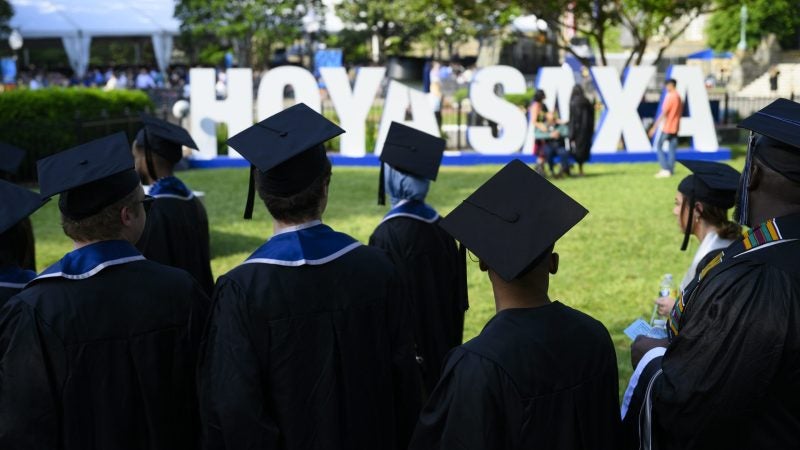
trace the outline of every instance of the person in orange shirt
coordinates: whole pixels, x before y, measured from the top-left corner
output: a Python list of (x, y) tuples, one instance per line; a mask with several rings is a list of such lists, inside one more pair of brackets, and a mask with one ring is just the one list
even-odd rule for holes
[[(655, 176), (658, 178), (663, 178), (670, 177), (674, 172), (679, 127), (683, 109), (682, 101), (676, 89), (676, 81), (668, 78), (665, 82), (666, 95), (662, 105), (661, 113), (654, 122), (649, 131), (648, 135), (651, 139), (658, 129), (658, 127), (661, 123), (661, 132), (656, 143), (655, 149), (661, 169)], [(668, 140), (668, 152), (664, 153), (663, 146), (665, 140)]]

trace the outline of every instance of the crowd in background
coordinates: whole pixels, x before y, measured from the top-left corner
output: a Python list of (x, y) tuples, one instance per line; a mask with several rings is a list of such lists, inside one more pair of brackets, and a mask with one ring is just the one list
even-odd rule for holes
[(144, 90), (166, 88), (180, 88), (188, 83), (188, 70), (182, 66), (170, 67), (164, 74), (156, 68), (147, 66), (133, 67), (109, 67), (105, 69), (97, 67), (90, 68), (83, 77), (79, 77), (73, 73), (66, 74), (60, 71), (52, 71), (41, 69), (32, 65), (19, 73), (19, 84), (32, 90), (36, 90), (48, 87), (70, 87), (74, 86), (99, 87), (107, 91), (118, 89), (139, 89)]

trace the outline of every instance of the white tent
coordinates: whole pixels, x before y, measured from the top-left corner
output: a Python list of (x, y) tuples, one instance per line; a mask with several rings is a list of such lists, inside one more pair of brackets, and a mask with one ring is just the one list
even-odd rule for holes
[(173, 0), (139, 0), (135, 3), (126, 1), (114, 3), (107, 0), (10, 0), (15, 13), (9, 24), (12, 29), (17, 29), (24, 39), (51, 38), (61, 38), (71, 66), (78, 76), (83, 76), (87, 70), (90, 53), (91, 39), (95, 37), (118, 37), (151, 36), (155, 55), (159, 69), (163, 72), (169, 65), (172, 51), (173, 37), (179, 33), (180, 22), (173, 17), (175, 4)]

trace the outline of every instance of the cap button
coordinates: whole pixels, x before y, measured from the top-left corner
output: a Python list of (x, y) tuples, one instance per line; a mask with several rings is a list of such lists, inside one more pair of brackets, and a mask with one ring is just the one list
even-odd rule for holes
[(78, 164), (81, 165), (86, 165), (88, 164), (88, 160), (83, 160)]

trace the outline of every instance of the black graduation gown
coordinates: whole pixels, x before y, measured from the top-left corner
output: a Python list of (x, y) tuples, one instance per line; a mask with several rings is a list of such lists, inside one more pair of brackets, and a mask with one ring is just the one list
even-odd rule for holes
[(35, 278), (36, 273), (30, 270), (22, 269), (16, 266), (8, 266), (6, 267), (0, 267), (0, 309), (12, 297), (22, 290), (28, 282)]
[(413, 341), (391, 262), (381, 251), (355, 243), (357, 247), (323, 264), (290, 266), (248, 261), (219, 278), (215, 291), (213, 309), (202, 348), (199, 370), (199, 389), (204, 449), (318, 449), (365, 450), (405, 448), (420, 407), (420, 381), (414, 358)]
[(441, 380), (423, 410), (409, 449), (484, 449), (488, 450), (517, 449), (616, 449), (619, 427), (618, 379), (615, 352), (608, 332), (601, 323), (584, 314), (557, 302), (545, 306), (529, 309), (513, 309), (501, 311), (488, 323), (479, 336), (455, 349), (449, 354)]
[(584, 97), (570, 99), (570, 109), (569, 138), (574, 144), (572, 151), (573, 156), (578, 163), (584, 163), (590, 159), (590, 152), (594, 130), (594, 106)]
[(194, 375), (196, 352), (208, 307), (208, 299), (194, 280), (186, 272), (143, 259), (107, 267), (86, 279), (72, 280), (59, 277), (37, 279), (7, 303), (0, 314), (0, 448), (5, 450), (22, 449), (196, 449), (198, 430)]
[(198, 282), (208, 295), (212, 294), (214, 283), (210, 263), (209, 236), (209, 226), (206, 211), (201, 201), (193, 195), (189, 197), (153, 195), (155, 198), (148, 213), (144, 232), (136, 245), (145, 257), (154, 261), (182, 269), (190, 273)]
[(438, 226), (438, 218), (433, 222), (427, 222), (414, 217), (402, 216), (385, 220), (377, 227), (369, 240), (369, 245), (386, 250), (396, 267), (412, 310), (417, 353), (422, 359), (420, 363), (426, 393), (431, 393), (438, 380), (444, 359), (448, 351), (462, 343), (463, 334), (464, 314), (468, 306), (465, 257), (460, 254), (453, 238)]
[[(785, 240), (772, 245), (764, 245), (720, 264), (708, 272), (691, 296), (682, 317), (680, 333), (674, 338), (664, 356), (655, 359), (646, 366), (636, 390), (645, 389), (651, 383), (653, 449), (696, 449), (719, 448), (754, 449), (781, 449), (796, 448), (800, 442), (800, 311), (800, 268), (797, 263), (800, 250), (800, 239), (800, 214), (793, 217), (794, 227), (784, 226), (780, 228)], [(638, 432), (640, 419), (646, 431), (648, 423), (646, 416), (638, 417), (643, 395), (635, 396), (625, 421), (630, 432)], [(637, 433), (629, 444), (638, 449)], [(723, 252), (731, 252), (735, 244)]]

